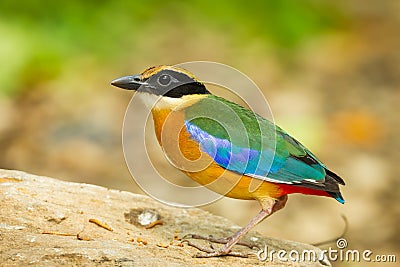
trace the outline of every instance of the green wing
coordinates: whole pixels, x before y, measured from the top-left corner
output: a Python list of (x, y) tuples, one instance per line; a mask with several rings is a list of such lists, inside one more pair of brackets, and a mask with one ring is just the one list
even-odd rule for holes
[(260, 179), (281, 183), (297, 184), (306, 181), (310, 183), (318, 183), (323, 182), (326, 174), (324, 165), (308, 150), (300, 143), (276, 125), (247, 109), (237, 104), (213, 95), (210, 95), (186, 109), (186, 126), (193, 139), (200, 143), (204, 152), (208, 153), (220, 165), (229, 170), (244, 174)]

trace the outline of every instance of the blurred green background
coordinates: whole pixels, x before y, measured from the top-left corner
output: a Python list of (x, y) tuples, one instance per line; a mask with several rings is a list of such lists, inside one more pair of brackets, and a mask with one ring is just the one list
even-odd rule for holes
[[(140, 72), (149, 66), (199, 60), (216, 61), (235, 67), (253, 79), (263, 91), (271, 106), (276, 122), (312, 150), (333, 170), (343, 177), (347, 183), (342, 192), (347, 202), (343, 207), (331, 199), (292, 195), (286, 208), (257, 227), (258, 231), (270, 236), (312, 243), (329, 239), (340, 233), (344, 226), (339, 214), (343, 214), (349, 219), (349, 229), (346, 235), (350, 249), (372, 249), (374, 253), (398, 254), (400, 246), (399, 216), (400, 132), (399, 108), (400, 98), (400, 1), (371, 1), (356, 0), (346, 1), (186, 1), (68, 1), (28, 0), (23, 2), (2, 0), (0, 6), (0, 167), (20, 170), (67, 180), (90, 183), (135, 192), (141, 191), (131, 179), (122, 154), (121, 136), (123, 115), (132, 93), (111, 87), (108, 82), (117, 77)], [(260, 209), (256, 202), (225, 199), (204, 208), (244, 225)], [(350, 266), (359, 264), (335, 263), (336, 266)]]

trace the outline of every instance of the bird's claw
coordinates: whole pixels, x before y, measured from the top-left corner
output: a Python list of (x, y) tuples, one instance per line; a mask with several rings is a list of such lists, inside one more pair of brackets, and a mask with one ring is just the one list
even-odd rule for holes
[(188, 240), (184, 240), (188, 245), (193, 247), (205, 253), (198, 253), (193, 256), (193, 257), (198, 258), (207, 258), (225, 256), (231, 256), (247, 258), (249, 257), (249, 254), (244, 253), (240, 252), (236, 252), (230, 251), (228, 252), (223, 249), (215, 249), (215, 247), (211, 244), (210, 243), (210, 248), (203, 246), (199, 245)]
[[(196, 239), (208, 241), (212, 243), (223, 244), (227, 244), (230, 240), (230, 238), (215, 238), (211, 235), (207, 236), (208, 237), (195, 234), (187, 234), (181, 239), (183, 240), (192, 239)], [(246, 242), (240, 241), (235, 244), (235, 245), (239, 245), (247, 247), (251, 249), (258, 248), (256, 249), (260, 249), (257, 245)]]
[(232, 251), (227, 253), (224, 251), (220, 250), (216, 250), (216, 251), (209, 253), (198, 253), (194, 256), (197, 258), (207, 258), (225, 256), (232, 256), (237, 257), (248, 258), (249, 256), (249, 254), (240, 252), (234, 252)]
[[(207, 258), (225, 256), (230, 256), (248, 258), (251, 253), (247, 253), (237, 252), (225, 249), (225, 247), (218, 249), (212, 244), (214, 243), (221, 244), (225, 244), (229, 242), (230, 238), (215, 238), (211, 235), (207, 237), (194, 234), (187, 234), (182, 238), (182, 242), (186, 243), (190, 246), (195, 248), (205, 253), (198, 253), (193, 257), (198, 258)], [(204, 246), (194, 243), (189, 240), (190, 238), (195, 239), (199, 239), (209, 241), (209, 247)], [(237, 245), (245, 246), (251, 249), (255, 248), (257, 246), (244, 242), (238, 242)]]

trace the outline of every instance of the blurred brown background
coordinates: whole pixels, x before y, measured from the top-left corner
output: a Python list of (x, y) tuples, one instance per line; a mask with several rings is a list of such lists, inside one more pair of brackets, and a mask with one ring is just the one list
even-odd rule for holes
[[(257, 230), (270, 236), (312, 243), (332, 238), (344, 228), (340, 213), (348, 217), (349, 229), (346, 235), (350, 249), (370, 249), (376, 254), (398, 254), (400, 246), (399, 206), (400, 142), (400, 1), (395, 1), (289, 1), (185, 1), (80, 1), (56, 2), (47, 0), (18, 2), (3, 0), (0, 4), (0, 168), (15, 169), (72, 181), (91, 183), (133, 192), (141, 192), (127, 170), (122, 152), (121, 135), (124, 112), (132, 94), (109, 86), (109, 82), (116, 77), (140, 72), (149, 66), (199, 60), (216, 61), (235, 67), (252, 78), (263, 91), (271, 106), (276, 122), (308, 147), (333, 170), (343, 177), (348, 185), (342, 189), (347, 204), (341, 205), (331, 199), (297, 195), (290, 196), (287, 207), (258, 226)], [(258, 211), (257, 202), (225, 199), (204, 208), (244, 226)], [(336, 266), (354, 266), (359, 264), (335, 263)]]

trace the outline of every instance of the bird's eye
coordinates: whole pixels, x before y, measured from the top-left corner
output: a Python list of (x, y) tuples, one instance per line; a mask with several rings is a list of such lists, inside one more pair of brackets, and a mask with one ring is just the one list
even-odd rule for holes
[(163, 86), (168, 86), (171, 82), (171, 76), (166, 74), (162, 75), (158, 78), (158, 83)]

